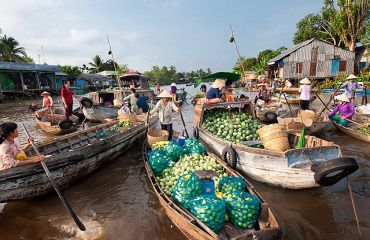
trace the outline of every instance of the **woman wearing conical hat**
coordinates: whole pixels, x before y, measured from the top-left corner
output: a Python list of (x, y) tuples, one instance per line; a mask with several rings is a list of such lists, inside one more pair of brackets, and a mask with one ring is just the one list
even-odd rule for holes
[(354, 102), (355, 95), (355, 91), (356, 89), (360, 89), (363, 87), (357, 82), (356, 81), (357, 77), (355, 75), (351, 74), (346, 78), (347, 82), (340, 87), (345, 89), (345, 93), (348, 98), (349, 98), (351, 102)]
[(43, 108), (46, 108), (50, 110), (53, 106), (53, 101), (50, 95), (51, 94), (46, 91), (45, 91), (41, 93), (41, 95), (43, 98)]
[(159, 100), (153, 110), (150, 111), (150, 114), (155, 114), (153, 113), (159, 112), (159, 119), (161, 124), (161, 128), (169, 132), (168, 140), (172, 140), (173, 131), (172, 124), (172, 119), (173, 111), (178, 112), (179, 108), (175, 105), (173, 101), (169, 100), (172, 99), (172, 95), (166, 90), (164, 90), (156, 97), (161, 98), (160, 102)]
[(346, 93), (333, 97), (339, 101), (339, 103), (328, 115), (331, 120), (345, 127), (349, 124), (348, 123), (347, 119), (352, 119), (352, 117), (355, 113), (355, 109), (353, 104), (348, 97)]
[(216, 79), (212, 86), (208, 91), (206, 95), (206, 98), (205, 103), (217, 103), (222, 101), (221, 96), (222, 98), (222, 93), (221, 89), (225, 86), (225, 80), (221, 79)]
[(311, 98), (311, 81), (307, 78), (305, 78), (301, 80), (300, 83), (301, 84), (299, 90), (298, 90), (300, 94), (300, 108), (303, 110), (308, 110), (309, 108), (309, 102)]

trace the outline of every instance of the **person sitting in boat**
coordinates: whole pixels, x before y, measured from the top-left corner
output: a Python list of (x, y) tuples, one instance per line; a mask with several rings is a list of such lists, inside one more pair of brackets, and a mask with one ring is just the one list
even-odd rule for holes
[(288, 88), (292, 88), (293, 86), (291, 82), (290, 82), (288, 78), (285, 82), (285, 87)]
[(298, 91), (300, 94), (300, 108), (303, 110), (308, 110), (311, 97), (311, 81), (307, 78), (305, 78), (300, 81), (300, 87)]
[(135, 88), (131, 88), (130, 90), (130, 94), (124, 98), (123, 97), (123, 101), (127, 101), (128, 99), (130, 107), (131, 108), (131, 112), (136, 113), (137, 111), (137, 104), (136, 106), (137, 99), (135, 95), (136, 95), (136, 91)]
[(356, 82), (357, 77), (355, 75), (351, 74), (351, 75), (347, 77), (347, 82), (343, 84), (340, 88), (344, 88), (345, 89), (345, 93), (348, 98), (349, 98), (351, 102), (354, 102), (355, 96), (355, 90), (363, 88), (358, 82)]
[[(348, 121), (345, 119), (352, 119), (352, 117), (355, 113), (355, 109), (353, 104), (347, 96), (345, 92), (343, 94), (336, 96), (335, 95), (335, 99), (339, 101), (339, 103), (328, 115), (329, 118), (339, 124), (345, 127), (348, 125)], [(336, 114), (339, 112), (339, 115)]]
[(216, 79), (212, 86), (208, 91), (206, 95), (205, 103), (215, 103), (222, 102), (221, 96), (222, 96), (221, 90), (225, 85), (225, 80), (221, 79)]
[(129, 105), (128, 102), (125, 101), (125, 103), (124, 101), (121, 107), (118, 111), (118, 115), (124, 115), (131, 114), (131, 111), (128, 105)]
[(232, 92), (232, 81), (230, 80), (226, 80), (225, 85), (222, 89), (221, 91), (222, 95), (221, 97), (222, 99), (223, 100), (227, 102), (233, 102), (235, 99), (235, 97)]
[(161, 93), (160, 83), (158, 82), (157, 81), (156, 87), (153, 92), (154, 92), (154, 95), (157, 96)]
[(200, 91), (205, 95), (206, 95), (207, 89), (207, 88), (204, 82), (203, 81), (200, 87)]
[(279, 87), (280, 83), (278, 78), (276, 78), (272, 81), (271, 85), (272, 89), (272, 92), (275, 92), (278, 87)]
[(240, 102), (248, 101), (249, 99), (249, 97), (247, 97), (243, 94), (241, 94), (238, 99), (237, 101)]
[(138, 100), (137, 100), (136, 104), (138, 109), (138, 114), (147, 113), (149, 109), (149, 106), (147, 100), (148, 102), (148, 97), (147, 97), (143, 95), (141, 96), (138, 95), (136, 96)]
[(29, 164), (36, 163), (43, 160), (45, 158), (42, 156), (38, 156), (28, 160), (24, 161), (17, 160), (19, 154), (25, 155), (25, 151), (27, 151), (31, 146), (30, 142), (32, 140), (28, 138), (28, 143), (25, 147), (21, 148), (19, 143), (16, 138), (18, 137), (19, 133), (17, 128), (17, 124), (13, 122), (6, 122), (0, 125), (0, 170), (3, 170), (18, 166)]
[(177, 90), (176, 83), (172, 83), (171, 86), (170, 93), (173, 97), (173, 101), (176, 101), (176, 96)]
[(50, 95), (51, 94), (46, 91), (45, 90), (42, 94), (41, 92), (41, 96), (43, 97), (43, 106), (41, 107), (46, 108), (49, 110), (51, 110), (53, 107), (53, 101)]
[(263, 84), (258, 84), (257, 87), (259, 88), (257, 96), (257, 99), (261, 99), (262, 100), (266, 103), (270, 102), (271, 93), (267, 88), (267, 84), (265, 83), (261, 83)]
[(161, 98), (163, 98), (161, 100), (157, 102), (156, 106), (150, 112), (150, 114), (155, 114), (153, 113), (159, 112), (159, 118), (161, 125), (161, 129), (168, 131), (169, 135), (167, 140), (172, 140), (173, 131), (172, 124), (172, 117), (173, 111), (177, 111), (176, 112), (180, 111), (180, 108), (177, 107), (173, 101), (171, 101), (172, 97), (172, 96), (168, 91), (164, 90), (163, 90), (161, 94), (156, 97)]

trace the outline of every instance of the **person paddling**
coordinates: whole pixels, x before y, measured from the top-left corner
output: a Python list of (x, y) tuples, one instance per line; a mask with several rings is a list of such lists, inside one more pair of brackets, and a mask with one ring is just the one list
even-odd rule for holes
[(0, 125), (0, 170), (3, 170), (18, 166), (30, 164), (40, 162), (45, 158), (43, 156), (39, 156), (23, 161), (17, 159), (20, 153), (25, 156), (25, 152), (31, 147), (30, 140), (32, 139), (28, 139), (28, 143), (25, 147), (21, 148), (19, 143), (16, 138), (19, 136), (18, 127), (16, 123), (12, 122), (6, 122)]
[(66, 81), (63, 86), (63, 87), (61, 91), (62, 100), (64, 107), (66, 119), (70, 119), (68, 118), (72, 115), (73, 107), (73, 98), (74, 94), (70, 88), (70, 81)]
[[(345, 92), (342, 94), (334, 97), (335, 99), (339, 101), (339, 103), (328, 115), (329, 118), (333, 121), (334, 121), (340, 125), (347, 127), (348, 123), (347, 119), (352, 119), (352, 117), (355, 113), (355, 109), (353, 104), (347, 96)], [(338, 113), (339, 111), (339, 115), (335, 115)]]
[(159, 100), (153, 110), (149, 111), (151, 115), (157, 112), (159, 112), (159, 119), (161, 124), (161, 128), (164, 130), (168, 131), (169, 135), (168, 136), (168, 140), (172, 140), (173, 131), (172, 122), (172, 117), (173, 111), (179, 112), (177, 111), (181, 110), (175, 105), (173, 101), (169, 100), (172, 99), (172, 95), (166, 90), (164, 90), (156, 97), (161, 98), (160, 102)]

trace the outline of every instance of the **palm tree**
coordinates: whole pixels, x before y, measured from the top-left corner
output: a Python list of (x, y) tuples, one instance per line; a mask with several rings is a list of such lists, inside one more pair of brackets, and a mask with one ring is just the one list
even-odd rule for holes
[(97, 73), (101, 71), (102, 71), (102, 70), (104, 66), (104, 60), (98, 55), (96, 55), (93, 59), (93, 61), (88, 64), (92, 67), (89, 68), (89, 72), (93, 73)]
[(12, 37), (7, 37), (5, 34), (4, 36), (0, 36), (0, 59), (1, 61), (12, 62), (16, 62), (20, 63), (24, 62), (24, 57), (27, 56), (24, 48), (23, 47), (19, 47), (19, 42), (17, 41)]

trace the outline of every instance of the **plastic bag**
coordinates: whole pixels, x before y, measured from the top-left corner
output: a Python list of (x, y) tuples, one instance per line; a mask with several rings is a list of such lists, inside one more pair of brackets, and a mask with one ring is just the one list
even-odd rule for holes
[(167, 146), (166, 148), (167, 154), (170, 157), (175, 161), (178, 161), (183, 154), (183, 148), (179, 146), (177, 142), (173, 141), (170, 141)]
[(237, 191), (246, 191), (246, 187), (244, 181), (244, 179), (240, 177), (230, 176), (225, 176), (221, 178), (218, 184), (218, 188), (219, 192), (225, 193), (229, 193)]
[(189, 174), (187, 174), (180, 176), (176, 182), (172, 192), (172, 198), (178, 203), (182, 206), (187, 209), (189, 209), (189, 205), (190, 199), (202, 194), (203, 190), (203, 184), (201, 180), (193, 173)]
[(223, 199), (225, 199), (227, 203), (227, 211), (229, 218), (229, 220), (234, 226), (244, 228), (253, 228), (253, 227), (258, 219), (259, 215), (261, 202), (258, 198), (246, 192), (242, 191), (238, 191), (236, 192), (228, 193), (223, 195)]
[(220, 231), (224, 225), (225, 221), (226, 209), (226, 201), (216, 197), (215, 195), (202, 195), (195, 198), (190, 201), (190, 211), (202, 222), (216, 233)]
[(173, 166), (174, 162), (172, 161), (171, 157), (168, 156), (166, 150), (162, 148), (157, 148), (159, 149), (152, 150), (148, 152), (149, 160), (149, 162), (153, 171), (156, 176), (162, 173), (162, 171), (169, 167)]

